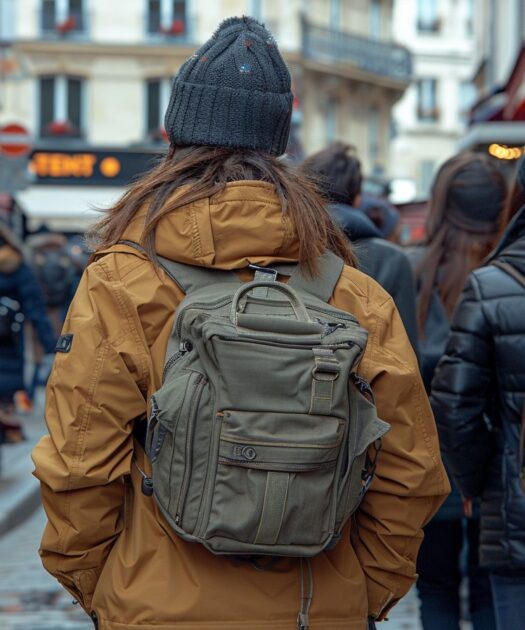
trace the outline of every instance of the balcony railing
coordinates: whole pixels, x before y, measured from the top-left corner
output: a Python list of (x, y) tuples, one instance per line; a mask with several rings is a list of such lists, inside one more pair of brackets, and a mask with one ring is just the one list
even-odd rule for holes
[(409, 50), (396, 44), (387, 43), (340, 31), (313, 25), (303, 18), (302, 29), (302, 39), (303, 53), (306, 57), (315, 61), (343, 64), (350, 64), (366, 72), (405, 82), (411, 81), (412, 73), (412, 56)]

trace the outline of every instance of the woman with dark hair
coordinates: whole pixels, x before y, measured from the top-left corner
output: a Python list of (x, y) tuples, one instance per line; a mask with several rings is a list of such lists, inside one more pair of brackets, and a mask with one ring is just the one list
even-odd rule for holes
[[(418, 296), (417, 312), (419, 333), (420, 363), (425, 385), (428, 393), (436, 365), (444, 352), (450, 328), (450, 321), (468, 274), (480, 265), (492, 248), (501, 224), (506, 188), (504, 177), (488, 158), (480, 154), (462, 153), (446, 161), (438, 172), (433, 185), (426, 227), (427, 239), (425, 245), (408, 252), (416, 273)], [(464, 520), (462, 500), (456, 488), (452, 493), (434, 519), (425, 529), (425, 537), (418, 562), (418, 589), (421, 601), (421, 616), (425, 630), (458, 629), (460, 619), (460, 599), (459, 594), (461, 579), (460, 559), (464, 545), (464, 530), (468, 540), (468, 564), (470, 610), (475, 630), (495, 628), (488, 574), (479, 568), (478, 558), (479, 518)]]
[[(33, 452), (48, 522), (40, 553), (45, 567), (69, 590), (102, 629), (258, 630), (269, 629), (365, 630), (368, 616), (382, 620), (415, 580), (415, 561), (423, 527), (449, 492), (433, 419), (410, 345), (391, 299), (379, 286), (355, 269), (353, 255), (312, 183), (281, 158), (287, 145), (292, 109), (291, 78), (271, 34), (252, 18), (232, 18), (221, 24), (214, 36), (182, 66), (174, 81), (165, 125), (172, 145), (164, 161), (133, 186), (93, 231), (98, 244), (69, 310), (47, 394), (46, 418), (49, 431)], [(183, 537), (187, 513), (178, 509), (192, 495), (203, 537), (213, 516), (225, 545), (239, 540), (227, 534), (255, 516), (256, 531), (246, 544), (250, 549), (258, 540), (276, 541), (288, 527), (289, 509), (297, 521), (313, 507), (297, 499), (297, 487), (334, 470), (331, 453), (341, 438), (337, 423), (318, 422), (315, 434), (320, 443), (302, 447), (304, 429), (314, 416), (281, 415), (269, 436), (241, 442), (276, 415), (266, 409), (248, 412), (240, 407), (246, 368), (253, 379), (250, 392), (271, 378), (277, 390), (295, 366), (281, 367), (292, 349), (276, 342), (266, 361), (275, 356), (274, 370), (258, 368), (263, 333), (254, 336), (252, 362), (239, 365), (229, 359), (213, 383), (200, 371), (181, 367), (213, 343), (192, 346), (186, 338), (168, 348), (175, 320), (196, 313), (195, 325), (217, 323), (218, 318), (203, 318), (201, 308), (223, 307), (188, 292), (184, 308), (177, 310), (185, 294), (172, 279), (178, 272), (209, 279), (200, 291), (221, 291), (221, 281), (240, 284), (224, 320), (235, 327), (264, 325), (267, 319), (242, 310), (249, 306), (281, 309), (281, 317), (271, 320), (277, 329), (339, 336), (349, 325), (351, 312), (371, 334), (358, 374), (371, 382), (380, 417), (391, 424), (376, 464), (376, 446), (369, 449), (365, 475), (351, 491), (363, 500), (333, 547), (310, 558), (217, 555)], [(347, 323), (329, 326), (305, 317), (298, 297), (292, 301), (268, 299), (268, 278), (248, 297), (246, 281), (263, 276), (282, 274), (282, 262), (325, 293), (325, 301), (342, 311)], [(313, 412), (327, 415), (338, 368), (332, 351), (319, 353), (316, 345), (301, 356), (313, 366), (283, 392), (292, 405), (306, 390)], [(191, 458), (203, 456), (202, 415), (194, 415), (202, 400), (211, 401), (210, 386), (222, 379), (236, 382), (233, 411), (210, 412), (213, 438), (220, 448), (203, 454), (209, 464), (218, 457), (210, 477), (192, 466)], [(187, 463), (178, 496), (167, 494), (168, 509), (160, 507), (158, 449), (171, 445), (176, 456), (162, 472), (168, 480)], [(176, 419), (162, 415), (165, 408), (154, 392), (171, 382), (170, 401), (182, 406)], [(220, 473), (223, 493), (195, 495), (196, 483), (215, 488)], [(337, 259), (338, 275), (327, 278), (321, 261)], [(313, 525), (307, 516), (296, 534), (308, 540)], [(261, 478), (267, 479), (263, 502), (252, 502)], [(267, 388), (267, 397), (254, 390), (254, 403), (263, 405), (275, 392)], [(142, 437), (149, 408), (150, 414), (150, 443)], [(368, 492), (365, 484), (375, 464), (378, 473)], [(237, 349), (235, 337), (212, 341)], [(177, 372), (193, 393), (169, 379)], [(287, 426), (297, 439), (278, 441)], [(294, 296), (289, 285), (277, 282), (283, 295)], [(320, 374), (319, 386), (304, 389)], [(244, 479), (243, 491), (233, 481)], [(336, 431), (328, 443), (325, 432)]]
[[(440, 432), (443, 448), (455, 479), (463, 494), (470, 501), (478, 498), (481, 502), (480, 562), (490, 573), (498, 630), (525, 630), (524, 604), (525, 596), (525, 204), (511, 221), (496, 248), (485, 262), (485, 266), (471, 273), (453, 317), (452, 329), (445, 354), (438, 366), (432, 384), (432, 402)], [(517, 184), (523, 197), (525, 189), (525, 162), (521, 161)]]

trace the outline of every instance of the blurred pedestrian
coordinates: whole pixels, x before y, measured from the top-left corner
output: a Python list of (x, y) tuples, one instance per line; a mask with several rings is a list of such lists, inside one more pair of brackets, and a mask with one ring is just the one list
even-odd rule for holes
[[(483, 267), (471, 273), (454, 315), (445, 355), (439, 363), (432, 385), (432, 399), (444, 452), (456, 481), (467, 503), (481, 498), (481, 528), (480, 551), (481, 565), (490, 570), (498, 630), (524, 630), (525, 572), (525, 244), (525, 205), (521, 208), (508, 226), (500, 242)], [(525, 162), (521, 161), (517, 179), (524, 204), (525, 200)], [(517, 190), (510, 198), (517, 199)]]
[(401, 227), (399, 211), (386, 199), (368, 194), (362, 194), (360, 200), (359, 209), (363, 211), (379, 230), (381, 237), (397, 244), (400, 242)]
[[(410, 345), (393, 302), (383, 289), (357, 270), (346, 240), (332, 221), (314, 185), (280, 157), (286, 150), (292, 107), (289, 72), (269, 31), (248, 17), (227, 19), (208, 42), (184, 64), (174, 80), (165, 123), (172, 146), (164, 162), (131, 187), (96, 229), (98, 248), (80, 283), (67, 318), (47, 394), (46, 417), (50, 435), (42, 439), (33, 454), (48, 519), (40, 554), (45, 565), (105, 630), (169, 628), (268, 629), (365, 630), (368, 615), (381, 620), (412, 585), (422, 526), (431, 518), (450, 488), (439, 457), (437, 434)], [(292, 289), (279, 282), (283, 298), (277, 304), (263, 292), (247, 301), (282, 309), (280, 319), (237, 312), (247, 302), (245, 281), (255, 277), (248, 265), (269, 266), (290, 263), (294, 274), (302, 269), (307, 291), (314, 285), (340, 309), (354, 314), (371, 335), (358, 377), (370, 380), (380, 417), (392, 424), (376, 464), (376, 443), (361, 466), (345, 472), (357, 481), (343, 501), (362, 501), (338, 543), (310, 559), (293, 557), (315, 530), (308, 514), (317, 508), (301, 500), (301, 488), (311, 497), (312, 479), (333, 475), (333, 450), (344, 436), (325, 442), (335, 426), (329, 410), (335, 365), (330, 350), (315, 360), (317, 344), (302, 355), (311, 368), (296, 382), (296, 363), (287, 359), (301, 351), (282, 341), (321, 325), (303, 315), (304, 306), (294, 297), (291, 314), (285, 298)], [(237, 383), (232, 412), (215, 405), (206, 369), (178, 371), (222, 342), (213, 332), (208, 342), (180, 340), (163, 382), (175, 384), (163, 411), (157, 410), (165, 357), (177, 307), (185, 295), (172, 278), (207, 278), (201, 291), (225, 291), (220, 282), (234, 283), (237, 298), (229, 300), (224, 325), (237, 321), (239, 338), (223, 339), (220, 379)], [(170, 457), (173, 434), (183, 459), (174, 464), (179, 482), (169, 508), (161, 508), (158, 479), (171, 479), (170, 465), (151, 480), (151, 459)], [(230, 545), (272, 549), (278, 542), (290, 550), (281, 557), (227, 556)], [(224, 541), (226, 555), (214, 555), (201, 544), (188, 544), (187, 524), (197, 513), (207, 548)], [(312, 412), (279, 414), (265, 406), (282, 391), (279, 404), (308, 404)], [(190, 405), (180, 423), (188, 427), (184, 438), (169, 418), (182, 405)], [(335, 276), (329, 279), (319, 259), (335, 261), (332, 251), (340, 257)], [(334, 340), (351, 326), (349, 321), (321, 329)], [(315, 431), (315, 445), (304, 433), (318, 412), (325, 415)], [(363, 439), (383, 423), (368, 422), (362, 409)], [(353, 376), (368, 397), (359, 399), (371, 413), (369, 385)], [(281, 341), (266, 349), (270, 321)], [(326, 377), (316, 391), (310, 387), (317, 369)], [(143, 448), (148, 409), (152, 410), (148, 447)], [(215, 417), (212, 447), (203, 431)], [(377, 466), (376, 482), (364, 493), (373, 465)], [(210, 475), (195, 467), (204, 456)], [(263, 367), (273, 355), (275, 372)], [(186, 298), (199, 308), (198, 298), (190, 292)], [(259, 275), (276, 277), (277, 273), (256, 269)], [(273, 433), (262, 429), (273, 417)], [(234, 361), (244, 347), (244, 364)], [(241, 340), (253, 331), (253, 345)], [(246, 523), (256, 526), (244, 539)], [(283, 539), (295, 521), (298, 530)], [(244, 373), (259, 376), (247, 383)], [(192, 309), (178, 310), (179, 319)], [(319, 509), (321, 519), (332, 518)]]
[(61, 330), (64, 318), (78, 284), (78, 272), (70, 253), (70, 246), (67, 238), (64, 234), (51, 232), (46, 230), (29, 236), (26, 240), (27, 247), (30, 253), (30, 262), (44, 296), (45, 302), (50, 318), (53, 323), (57, 336)]
[[(415, 290), (412, 270), (407, 257), (401, 248), (385, 240), (383, 236), (388, 230), (381, 231), (361, 209), (361, 187), (362, 181), (361, 164), (352, 146), (340, 142), (336, 142), (303, 161), (303, 169), (316, 177), (326, 197), (330, 203), (329, 210), (335, 220), (352, 243), (361, 270), (376, 280), (393, 298), (413, 347), (417, 353), (417, 336)], [(393, 220), (388, 225), (394, 229)]]
[(24, 375), (24, 354), (25, 350), (23, 325), (24, 319), (30, 321), (33, 326), (45, 354), (49, 357), (53, 357), (55, 337), (46, 313), (43, 296), (36, 280), (30, 268), (24, 260), (21, 246), (15, 236), (3, 221), (0, 221), (0, 387), (0, 405), (6, 418), (14, 411), (14, 399), (16, 392), (25, 390)]
[[(425, 245), (412, 249), (410, 256), (415, 268), (418, 293), (418, 316), (420, 360), (424, 382), (428, 393), (436, 365), (444, 352), (449, 332), (452, 314), (469, 273), (480, 265), (493, 246), (501, 222), (507, 184), (498, 169), (483, 155), (464, 153), (450, 159), (442, 165), (433, 184), (426, 226), (427, 238)], [(469, 609), (475, 630), (495, 628), (488, 573), (478, 566), (479, 519), (477, 514), (465, 521), (462, 502), (457, 488), (453, 488), (453, 492), (432, 522), (425, 529), (425, 537), (418, 562), (418, 589), (421, 602), (421, 618), (425, 630), (458, 629), (460, 620), (460, 605), (461, 561), (466, 531)]]

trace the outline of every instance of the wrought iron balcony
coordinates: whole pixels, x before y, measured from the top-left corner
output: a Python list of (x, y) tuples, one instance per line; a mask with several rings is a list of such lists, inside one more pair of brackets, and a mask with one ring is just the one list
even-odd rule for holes
[(303, 53), (306, 58), (323, 63), (335, 64), (350, 64), (365, 72), (385, 77), (402, 82), (410, 82), (412, 75), (412, 56), (409, 50), (402, 46), (375, 40), (337, 30), (316, 26), (303, 19), (302, 24), (302, 41)]

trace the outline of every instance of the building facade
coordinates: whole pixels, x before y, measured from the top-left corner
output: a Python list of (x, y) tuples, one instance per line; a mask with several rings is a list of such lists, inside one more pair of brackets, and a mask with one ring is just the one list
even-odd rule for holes
[(517, 161), (525, 151), (525, 6), (522, 0), (507, 0), (501, 3), (494, 0), (476, 0), (476, 11), (481, 16), (475, 32), (476, 40), (476, 53), (474, 78), (479, 94), (479, 98), (470, 112), (469, 128), (459, 144), (462, 148), (485, 152), (492, 156), (510, 176)]
[(396, 37), (412, 50), (414, 63), (414, 81), (394, 109), (394, 136), (391, 146), (391, 174), (394, 179), (395, 201), (408, 201), (412, 198), (424, 198), (428, 196), (432, 180), (439, 165), (457, 151), (458, 142), (465, 132), (471, 107), (476, 99), (476, 87), (473, 82), (475, 64), (476, 26), (479, 16), (476, 12), (476, 0), (394, 0), (393, 26)]
[[(294, 145), (308, 154), (337, 139), (356, 144), (367, 172), (384, 173), (389, 154), (391, 108), (408, 86), (411, 76), (411, 57), (407, 49), (392, 42), (392, 9), (391, 0), (288, 0), (284, 3), (278, 0), (135, 0), (112, 2), (103, 0), (0, 0), (0, 123), (20, 122), (31, 131), (40, 160), (36, 165), (39, 181), (58, 172), (60, 181), (67, 180), (67, 171), (93, 172), (74, 164), (96, 160), (84, 156), (105, 149), (154, 152), (166, 146), (162, 118), (169, 99), (170, 82), (183, 61), (211, 34), (222, 19), (232, 15), (250, 14), (264, 21), (276, 37), (295, 78)], [(65, 154), (61, 163), (45, 152)]]

